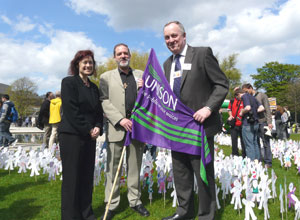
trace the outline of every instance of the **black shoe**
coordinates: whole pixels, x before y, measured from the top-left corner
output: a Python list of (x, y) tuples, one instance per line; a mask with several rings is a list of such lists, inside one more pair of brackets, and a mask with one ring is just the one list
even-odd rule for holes
[(166, 217), (161, 220), (191, 220), (194, 218), (186, 218), (182, 216), (178, 216), (180, 215), (176, 213), (171, 216)]
[(142, 216), (149, 216), (150, 214), (148, 210), (141, 204), (134, 207), (131, 207), (131, 208)]
[[(114, 211), (110, 210), (108, 210), (106, 218), (106, 220), (110, 220), (113, 219), (114, 214), (115, 215)], [(105, 213), (101, 216), (100, 220), (103, 220), (104, 218)]]
[(272, 168), (272, 164), (265, 164), (265, 168), (268, 169), (268, 168)]

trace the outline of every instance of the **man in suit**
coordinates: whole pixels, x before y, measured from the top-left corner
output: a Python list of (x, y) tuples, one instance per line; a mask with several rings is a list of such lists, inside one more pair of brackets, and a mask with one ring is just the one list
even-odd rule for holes
[[(105, 190), (105, 202), (108, 202), (109, 196), (112, 190), (112, 186), (120, 159), (125, 139), (125, 135), (127, 131), (131, 131), (132, 125), (130, 118), (132, 109), (133, 109), (137, 95), (138, 88), (142, 86), (143, 83), (142, 78), (143, 72), (140, 70), (135, 70), (130, 67), (130, 50), (126, 44), (121, 43), (116, 45), (114, 48), (114, 58), (118, 65), (117, 69), (103, 73), (100, 78), (100, 99), (101, 99), (104, 112), (108, 120), (108, 127), (107, 138), (108, 142), (107, 155), (108, 170), (106, 176), (107, 178)], [(150, 214), (143, 205), (140, 199), (141, 194), (140, 179), (140, 173), (143, 151), (143, 143), (133, 140), (130, 146), (127, 147), (126, 151), (128, 196), (129, 205), (131, 208), (143, 216), (149, 216)], [(119, 176), (112, 198), (107, 217), (106, 219), (112, 219), (119, 204), (120, 200), (120, 193), (119, 189), (120, 185), (120, 178)]]
[(208, 186), (200, 179), (200, 156), (196, 156), (172, 151), (173, 173), (179, 205), (174, 215), (162, 219), (165, 220), (194, 219), (194, 201), (193, 197), (194, 179), (194, 172), (197, 180), (199, 204), (198, 205), (198, 219), (204, 220), (214, 219), (216, 202), (215, 197), (214, 167), (213, 163), (214, 159), (214, 135), (221, 130), (220, 116), (218, 112), (228, 92), (228, 81), (225, 75), (221, 70), (215, 57), (214, 57), (211, 49), (207, 47), (192, 47), (186, 44), (186, 34), (183, 25), (177, 21), (168, 22), (164, 27), (164, 37), (166, 45), (173, 54), (164, 62), (164, 69), (166, 77), (173, 91), (184, 104), (196, 112), (192, 115), (196, 121), (203, 123), (207, 137), (212, 158), (212, 162), (206, 165), (206, 169), (208, 182)]

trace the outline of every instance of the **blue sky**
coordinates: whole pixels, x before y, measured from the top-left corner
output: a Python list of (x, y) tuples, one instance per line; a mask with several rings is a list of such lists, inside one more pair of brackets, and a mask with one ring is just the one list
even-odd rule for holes
[(220, 59), (234, 53), (239, 53), (237, 67), (243, 72), (242, 81), (252, 81), (250, 75), (256, 72), (256, 68), (261, 67), (264, 63), (272, 61), (300, 64), (300, 43), (298, 39), (300, 35), (300, 0), (277, 1), (273, 0), (229, 0), (225, 1), (217, 0), (208, 1), (200, 0), (181, 1), (177, 0), (152, 1), (134, 0), (116, 0), (112, 1), (104, 0), (0, 0), (0, 83), (10, 84), (15, 80), (26, 76), (38, 84), (38, 93), (41, 95), (48, 91), (55, 91), (60, 89), (61, 79), (66, 76), (69, 63), (78, 49), (91, 49), (95, 51), (96, 60), (100, 63), (112, 56), (112, 50), (114, 45), (121, 42), (128, 44), (131, 49), (147, 53), (152, 47), (156, 52), (161, 63), (170, 55), (164, 43), (162, 29), (165, 23), (172, 20), (179, 20), (184, 24), (187, 34), (187, 42), (193, 46), (210, 46)]

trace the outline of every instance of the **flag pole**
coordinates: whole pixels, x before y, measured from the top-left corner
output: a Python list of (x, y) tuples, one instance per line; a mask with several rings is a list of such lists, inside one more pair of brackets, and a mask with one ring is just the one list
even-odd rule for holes
[(103, 220), (106, 220), (107, 215), (109, 208), (112, 198), (112, 197), (115, 187), (119, 174), (122, 164), (124, 155), (126, 151), (126, 146), (123, 146), (122, 154), (121, 155), (120, 160), (116, 174), (112, 188), (109, 198), (108, 203), (107, 203), (105, 212)]

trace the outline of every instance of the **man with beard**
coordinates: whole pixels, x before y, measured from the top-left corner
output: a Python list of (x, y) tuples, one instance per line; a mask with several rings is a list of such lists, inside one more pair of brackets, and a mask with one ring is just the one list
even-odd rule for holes
[[(113, 183), (121, 155), (124, 144), (126, 132), (131, 131), (132, 125), (130, 118), (132, 109), (133, 109), (137, 95), (138, 88), (140, 88), (143, 84), (142, 78), (143, 72), (140, 70), (135, 70), (130, 67), (130, 60), (131, 56), (129, 48), (126, 44), (121, 43), (114, 46), (114, 58), (119, 68), (103, 73), (100, 78), (100, 97), (105, 115), (108, 120), (108, 131), (106, 135), (108, 143), (107, 154), (107, 159), (108, 169), (106, 175), (107, 179), (105, 189), (105, 202), (108, 202), (109, 196), (112, 190)], [(143, 205), (140, 199), (141, 193), (140, 180), (139, 176), (140, 172), (143, 152), (143, 143), (132, 139), (132, 143), (126, 149), (127, 175), (128, 196), (129, 205), (133, 210), (137, 212), (142, 216), (149, 216), (150, 214)], [(120, 202), (120, 177), (118, 177), (107, 216), (108, 220), (113, 218), (116, 209)]]

